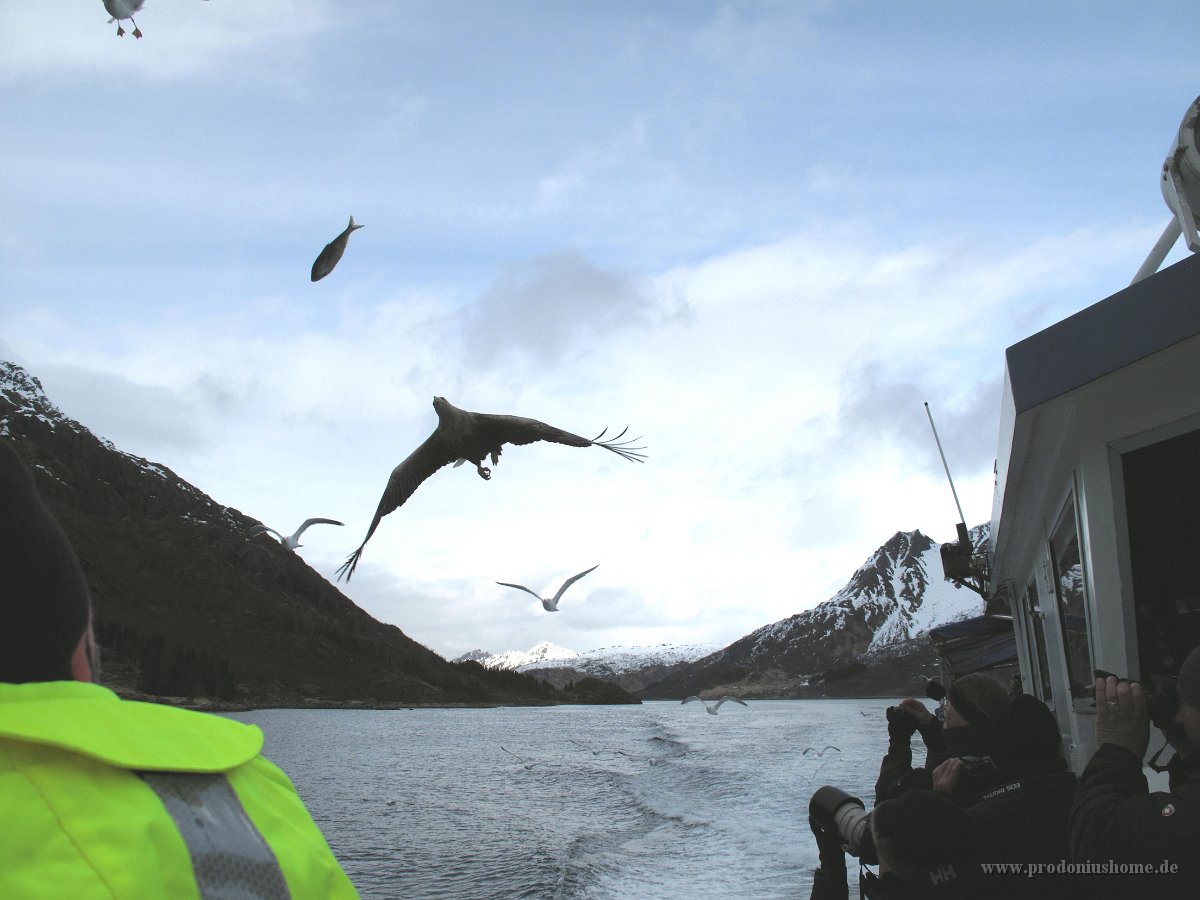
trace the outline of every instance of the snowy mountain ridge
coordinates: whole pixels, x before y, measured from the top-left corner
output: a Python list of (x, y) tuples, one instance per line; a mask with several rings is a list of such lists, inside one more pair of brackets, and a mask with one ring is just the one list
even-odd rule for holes
[(663, 644), (647, 646), (605, 647), (579, 652), (548, 642), (542, 642), (526, 651), (515, 650), (492, 654), (483, 650), (475, 650), (456, 658), (452, 662), (475, 661), (486, 667), (525, 672), (531, 670), (550, 668), (571, 668), (585, 675), (604, 677), (636, 671), (652, 666), (671, 666), (684, 662), (691, 662), (718, 651), (720, 647), (714, 644)]

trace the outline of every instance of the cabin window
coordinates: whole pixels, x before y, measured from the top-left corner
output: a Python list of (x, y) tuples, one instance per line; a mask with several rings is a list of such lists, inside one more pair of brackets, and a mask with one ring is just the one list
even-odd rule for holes
[(1174, 675), (1185, 656), (1200, 640), (1200, 589), (1197, 585), (1195, 558), (1197, 512), (1200, 508), (1200, 431), (1192, 431), (1125, 453), (1122, 458), (1139, 659), (1139, 676)]
[(1085, 697), (1093, 695), (1093, 681), (1090, 648), (1088, 643), (1083, 572), (1075, 515), (1074, 503), (1070, 502), (1064, 510), (1051, 536), (1051, 552), (1054, 575), (1054, 583), (1067, 660), (1071, 697)]
[(1028, 612), (1027, 621), (1029, 625), (1027, 630), (1031, 635), (1033, 645), (1031, 653), (1037, 667), (1034, 674), (1035, 682), (1035, 694), (1049, 705), (1052, 701), (1052, 693), (1044, 629), (1044, 614), (1040, 606), (1039, 597), (1036, 582), (1031, 581), (1027, 589), (1025, 605)]

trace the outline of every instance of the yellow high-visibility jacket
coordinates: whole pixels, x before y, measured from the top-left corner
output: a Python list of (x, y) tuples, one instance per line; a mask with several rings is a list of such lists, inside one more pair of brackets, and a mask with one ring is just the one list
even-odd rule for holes
[(0, 683), (0, 898), (197, 898), (245, 888), (248, 896), (308, 898), (355, 898), (356, 892), (286, 775), (261, 755), (262, 733), (258, 728), (221, 717), (153, 704), (125, 701), (101, 685), (60, 681), (22, 684)]

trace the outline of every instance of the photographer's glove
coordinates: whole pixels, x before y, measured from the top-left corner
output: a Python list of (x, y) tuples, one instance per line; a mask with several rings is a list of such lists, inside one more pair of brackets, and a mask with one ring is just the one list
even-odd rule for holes
[(842, 848), (839, 837), (836, 833), (831, 834), (810, 814), (809, 824), (818, 848), (821, 868), (827, 871), (838, 871), (845, 872), (846, 868), (845, 853)]
[(918, 725), (917, 719), (902, 707), (888, 707), (887, 714), (889, 740), (904, 746), (910, 741), (913, 734), (917, 731)]

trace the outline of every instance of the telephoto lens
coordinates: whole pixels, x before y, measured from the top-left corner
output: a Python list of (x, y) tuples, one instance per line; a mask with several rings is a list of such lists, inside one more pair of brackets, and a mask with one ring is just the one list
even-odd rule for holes
[(809, 813), (825, 830), (837, 835), (844, 849), (865, 863), (877, 864), (873, 837), (870, 830), (870, 816), (861, 800), (834, 786), (826, 785), (819, 788), (810, 798)]

